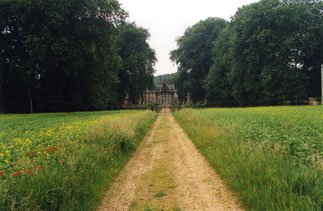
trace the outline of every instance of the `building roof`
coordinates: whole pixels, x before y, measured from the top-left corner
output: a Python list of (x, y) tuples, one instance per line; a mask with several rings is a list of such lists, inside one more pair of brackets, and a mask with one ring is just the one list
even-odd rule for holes
[(156, 90), (155, 91), (156, 95), (162, 94), (163, 93), (167, 93), (174, 94), (176, 92), (175, 87), (174, 85), (170, 85), (162, 84), (164, 85), (160, 85), (156, 86)]

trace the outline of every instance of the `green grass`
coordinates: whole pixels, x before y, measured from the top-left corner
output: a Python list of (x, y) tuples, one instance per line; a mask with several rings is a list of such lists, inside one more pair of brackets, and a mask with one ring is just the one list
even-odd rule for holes
[(164, 197), (162, 196), (166, 196), (166, 194), (162, 192), (160, 192), (156, 194), (155, 193), (154, 197), (159, 198)]
[(154, 110), (155, 112), (160, 113), (160, 112), (162, 109), (162, 107), (156, 107)]
[(157, 116), (156, 112), (127, 110), (128, 111), (88, 112), (23, 115), (0, 115), (0, 136), (1, 140), (0, 151), (0, 172), (4, 172), (0, 179), (0, 210), (90, 210), (95, 208), (109, 184), (127, 162), (139, 143), (150, 129)]
[(289, 107), (280, 107), (237, 108), (227, 109), (223, 108), (205, 109), (185, 109), (174, 112), (174, 116), (198, 148), (222, 177), (227, 184), (238, 194), (245, 208), (256, 210), (323, 210), (323, 164), (322, 160), (323, 152), (323, 106), (307, 106)]

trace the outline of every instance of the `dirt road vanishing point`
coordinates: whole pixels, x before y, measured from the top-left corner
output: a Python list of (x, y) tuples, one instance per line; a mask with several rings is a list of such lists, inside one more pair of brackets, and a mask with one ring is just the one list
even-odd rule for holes
[(186, 134), (176, 122), (169, 109), (163, 109), (160, 114), (152, 129), (148, 134), (114, 183), (110, 187), (103, 199), (102, 203), (97, 210), (119, 211), (128, 210), (138, 210), (142, 211), (157, 210), (210, 210), (214, 211), (219, 210), (242, 210), (238, 201), (226, 187), (214, 170), (197, 150)]

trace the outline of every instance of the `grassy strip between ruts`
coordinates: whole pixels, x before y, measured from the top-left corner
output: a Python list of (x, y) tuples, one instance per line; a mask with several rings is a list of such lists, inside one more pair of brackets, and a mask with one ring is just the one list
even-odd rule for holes
[(245, 208), (250, 210), (323, 210), (323, 182), (322, 155), (323, 107), (279, 107), (257, 108), (227, 109), (185, 109), (174, 112), (175, 118), (201, 152), (222, 177), (227, 184), (238, 194)]
[[(95, 208), (105, 190), (114, 177), (125, 165), (139, 143), (150, 129), (157, 116), (157, 112), (145, 111), (127, 111), (126, 116), (119, 112), (114, 115), (109, 113), (92, 121), (91, 128), (77, 128), (86, 130), (78, 140), (74, 140), (77, 135), (67, 133), (68, 127), (65, 122), (63, 133), (67, 136), (58, 136), (59, 138), (64, 137), (67, 139), (60, 142), (53, 147), (49, 147), (40, 154), (34, 153), (39, 157), (36, 165), (30, 157), (22, 155), (15, 164), (10, 166), (16, 170), (7, 176), (4, 173), (0, 187), (0, 210), (90, 210)], [(44, 151), (47, 157), (41, 157)], [(15, 156), (18, 156), (20, 152), (15, 152)], [(62, 131), (56, 130), (57, 134)]]

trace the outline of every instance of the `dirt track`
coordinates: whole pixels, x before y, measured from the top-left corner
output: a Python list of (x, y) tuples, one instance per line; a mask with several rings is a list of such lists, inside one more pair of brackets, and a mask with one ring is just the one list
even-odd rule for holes
[(211, 168), (204, 158), (197, 150), (185, 133), (176, 122), (169, 109), (163, 109), (149, 134), (141, 144), (117, 179), (107, 192), (98, 210), (120, 211), (125, 210), (210, 210), (242, 210), (237, 201), (223, 183), (212, 167)]

